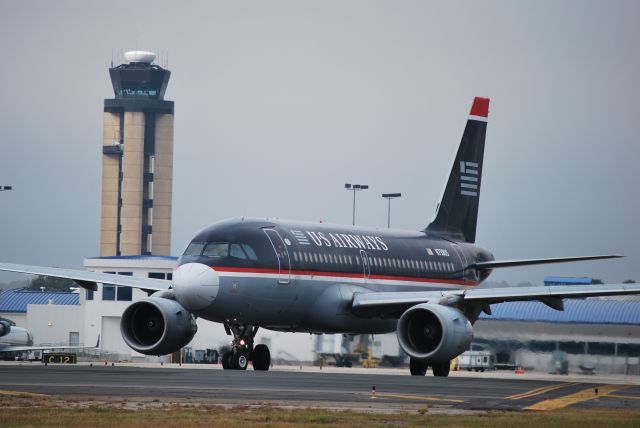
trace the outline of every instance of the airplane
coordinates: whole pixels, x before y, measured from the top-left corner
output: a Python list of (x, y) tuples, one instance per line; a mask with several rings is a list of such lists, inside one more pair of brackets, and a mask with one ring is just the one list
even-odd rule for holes
[(60, 350), (83, 349), (91, 349), (99, 347), (99, 335), (98, 341), (95, 347), (71, 345), (33, 345), (33, 335), (26, 329), (22, 327), (17, 327), (15, 323), (11, 320), (6, 318), (0, 317), (0, 357), (9, 354), (33, 351)]
[(253, 345), (258, 328), (287, 332), (359, 334), (380, 334), (396, 332), (401, 347), (410, 356), (410, 375), (424, 376), (430, 366), (435, 376), (449, 376), (450, 361), (466, 349), (473, 338), (473, 325), (482, 311), (491, 315), (491, 304), (509, 301), (538, 300), (556, 310), (563, 310), (563, 298), (611, 295), (640, 294), (640, 285), (634, 284), (478, 288), (494, 269), (541, 264), (614, 258), (622, 256), (609, 255), (497, 261), (491, 252), (475, 244), (486, 131), (490, 99), (475, 97), (451, 171), (433, 221), (422, 231), (410, 231), (252, 218), (235, 218), (215, 223), (196, 234), (179, 259), (171, 281), (157, 280), (75, 270), (1, 263), (0, 270), (69, 278), (85, 288), (96, 291), (98, 282), (144, 289), (149, 296), (131, 304), (122, 314), (121, 332), (125, 342), (135, 351), (149, 355), (162, 355), (176, 351), (190, 342), (196, 332), (196, 317), (223, 324), (227, 334), (233, 336), (232, 349), (223, 355), (222, 364), (225, 369), (246, 370), (250, 362), (255, 370), (269, 370), (270, 350), (263, 344)]

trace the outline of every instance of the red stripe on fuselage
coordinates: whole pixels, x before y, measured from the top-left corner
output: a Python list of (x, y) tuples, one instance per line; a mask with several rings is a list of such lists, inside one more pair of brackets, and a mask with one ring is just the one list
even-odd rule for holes
[[(367, 279), (376, 280), (374, 279), (385, 280), (408, 281), (414, 282), (437, 283), (471, 286), (475, 286), (479, 283), (469, 281), (444, 279), (438, 278), (427, 278), (417, 277), (399, 276), (381, 275), (371, 274)], [(363, 278), (363, 273), (346, 273), (318, 271), (300, 270), (291, 270), (290, 275), (318, 276), (352, 278)], [(215, 271), (235, 273), (280, 274), (279, 270), (266, 268), (250, 268), (234, 267), (212, 266)]]

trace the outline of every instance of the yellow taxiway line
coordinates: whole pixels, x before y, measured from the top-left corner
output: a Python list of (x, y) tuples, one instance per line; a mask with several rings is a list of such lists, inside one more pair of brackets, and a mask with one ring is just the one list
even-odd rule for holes
[(562, 388), (579, 384), (577, 383), (563, 383), (558, 385), (552, 385), (535, 389), (522, 393), (513, 395), (506, 397), (506, 399), (515, 400), (531, 397), (552, 391)]
[(610, 396), (611, 393), (630, 387), (627, 385), (602, 385), (597, 387), (598, 391), (598, 394), (595, 393), (595, 388), (590, 388), (571, 394), (553, 399), (545, 400), (534, 404), (524, 409), (526, 410), (543, 410), (541, 411), (555, 410), (567, 407), (574, 404), (602, 397)]

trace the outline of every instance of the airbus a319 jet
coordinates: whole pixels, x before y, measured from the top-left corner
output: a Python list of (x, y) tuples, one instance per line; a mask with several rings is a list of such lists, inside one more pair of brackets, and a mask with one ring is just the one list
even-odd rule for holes
[(171, 282), (83, 271), (0, 263), (0, 270), (69, 278), (88, 289), (97, 290), (97, 283), (108, 283), (147, 290), (150, 296), (133, 303), (124, 311), (121, 321), (121, 332), (126, 343), (134, 350), (147, 355), (162, 355), (176, 351), (190, 342), (196, 332), (195, 316), (223, 324), (227, 334), (233, 336), (232, 349), (223, 356), (223, 368), (245, 370), (251, 362), (254, 370), (269, 370), (271, 353), (264, 344), (254, 345), (254, 338), (259, 328), (288, 332), (360, 334), (381, 334), (395, 331), (402, 349), (410, 356), (411, 375), (425, 375), (429, 366), (435, 376), (448, 376), (450, 361), (466, 349), (473, 338), (473, 325), (481, 312), (491, 313), (490, 305), (506, 301), (537, 300), (557, 310), (563, 310), (563, 298), (640, 293), (640, 285), (626, 284), (580, 286), (477, 288), (496, 268), (620, 257), (615, 255), (496, 261), (491, 252), (475, 244), (477, 218), (482, 180), (484, 147), (490, 99), (475, 97), (446, 186), (433, 221), (423, 231), (406, 231), (251, 218), (239, 218), (218, 222), (202, 230), (192, 239), (179, 259)]

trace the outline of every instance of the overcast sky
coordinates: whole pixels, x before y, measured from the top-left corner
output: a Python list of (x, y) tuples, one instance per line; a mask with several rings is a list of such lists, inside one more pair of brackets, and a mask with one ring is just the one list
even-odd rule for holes
[[(0, 2), (0, 185), (14, 185), (14, 191), (0, 193), (0, 261), (81, 268), (83, 257), (98, 255), (103, 99), (114, 97), (108, 74), (112, 53), (136, 48), (162, 52), (172, 73), (165, 99), (175, 101), (175, 139), (172, 252), (177, 255), (200, 228), (218, 220), (243, 214), (350, 224), (352, 195), (343, 189), (346, 182), (369, 184), (370, 190), (358, 194), (357, 224), (386, 227), (386, 203), (379, 194), (402, 191), (403, 197), (392, 204), (393, 227), (422, 230), (431, 219), (448, 173), (474, 95), (491, 97), (477, 241), (501, 259), (619, 253), (628, 256), (623, 260), (508, 269), (494, 272), (491, 279), (540, 283), (545, 275), (589, 275), (611, 282), (640, 277), (638, 174), (640, 147), (637, 124), (640, 117), (640, 3), (619, 1), (483, 2), (370, 1), (140, 2), (5, 1)], [(0, 281), (16, 278), (2, 274)]]

